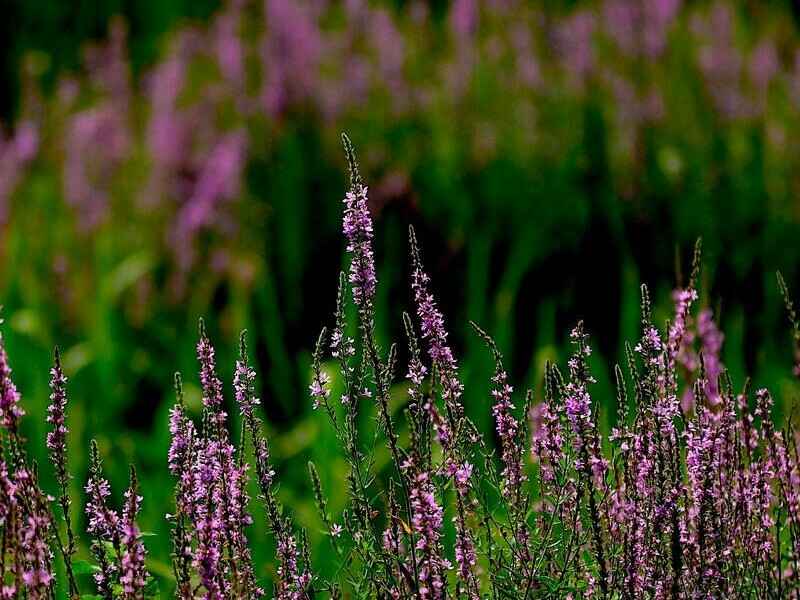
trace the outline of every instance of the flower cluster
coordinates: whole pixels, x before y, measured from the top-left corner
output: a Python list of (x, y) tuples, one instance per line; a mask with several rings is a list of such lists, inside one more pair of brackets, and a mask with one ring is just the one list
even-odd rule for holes
[[(181, 379), (177, 377), (178, 403), (172, 408), (170, 428), (173, 439), (170, 448), (170, 466), (176, 479), (175, 490), (176, 513), (172, 516), (173, 564), (180, 594), (192, 597), (192, 581), (196, 578), (203, 590), (203, 597), (211, 599), (235, 596), (259, 597), (264, 593), (256, 582), (246, 531), (252, 520), (248, 508), (249, 501), (247, 486), (249, 467), (242, 456), (238, 456), (228, 433), (222, 383), (217, 375), (216, 354), (201, 320), (197, 354), (203, 398), (202, 428), (198, 430), (186, 414), (183, 403)], [(253, 411), (259, 400), (252, 396), (252, 382), (255, 375), (243, 359), (237, 365), (235, 380), (236, 399), (241, 413), (251, 422), (255, 419)], [(257, 445), (256, 461), (259, 474), (264, 467), (264, 450)]]
[(377, 283), (372, 245), (373, 241), (372, 219), (369, 210), (367, 195), (367, 188), (361, 181), (352, 145), (347, 135), (342, 135), (350, 166), (351, 189), (345, 194), (342, 229), (348, 242), (347, 250), (352, 256), (349, 279), (355, 304), (364, 312), (371, 309)]
[(11, 377), (12, 371), (2, 338), (0, 336), (0, 425), (12, 431), (16, 431), (19, 420), (25, 414), (19, 403), (20, 399), (20, 395)]

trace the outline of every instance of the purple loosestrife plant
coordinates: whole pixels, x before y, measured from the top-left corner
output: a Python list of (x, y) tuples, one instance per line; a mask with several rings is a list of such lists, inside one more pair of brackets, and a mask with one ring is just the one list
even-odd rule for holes
[[(236, 399), (245, 422), (245, 427), (250, 433), (256, 465), (257, 482), (260, 492), (260, 498), (266, 506), (268, 524), (276, 540), (276, 556), (278, 563), (274, 593), (277, 600), (301, 600), (309, 597), (313, 579), (309, 559), (305, 556), (301, 558), (291, 520), (282, 514), (282, 510), (275, 495), (274, 482), (275, 473), (271, 465), (270, 456), (266, 440), (263, 436), (261, 422), (254, 410), (260, 403), (254, 392), (255, 371), (249, 366), (245, 333), (243, 333), (240, 340), (240, 352), (237, 364), (234, 384)], [(264, 593), (258, 588), (252, 590), (254, 596), (259, 596)]]
[(122, 533), (121, 540), (123, 551), (120, 580), (124, 599), (134, 600), (144, 597), (144, 591), (148, 576), (145, 566), (145, 549), (142, 539), (142, 535), (136, 522), (143, 498), (139, 494), (139, 488), (135, 468), (131, 465), (130, 472), (130, 485), (124, 496), (125, 500), (120, 523)]
[(403, 502), (407, 510), (410, 502), (410, 485), (403, 468), (404, 461), (390, 408), (390, 386), (396, 361), (396, 348), (392, 346), (384, 362), (375, 337), (373, 300), (377, 284), (372, 243), (373, 225), (367, 202), (366, 189), (360, 175), (353, 145), (344, 133), (342, 139), (350, 173), (350, 189), (346, 195), (343, 227), (348, 252), (351, 256), (349, 281), (358, 315), (359, 343), (349, 337), (345, 303), (348, 279), (342, 274), (337, 295), (335, 322), (330, 345), (332, 357), (338, 361), (345, 391), (340, 399), (344, 409), (343, 418), (338, 418), (336, 410), (329, 400), (328, 375), (321, 370), (322, 350), (328, 330), (321, 332), (314, 355), (313, 366), (314, 375), (310, 389), (314, 407), (323, 407), (344, 449), (349, 468), (348, 489), (351, 504), (348, 533), (354, 541), (365, 572), (375, 568), (381, 568), (385, 577), (365, 583), (372, 594), (386, 595), (396, 592), (399, 584), (411, 574), (418, 573), (414, 550), (409, 571), (388, 553), (399, 543), (386, 543), (387, 536), (381, 534), (374, 518), (376, 513), (372, 505), (372, 457), (363, 452), (359, 437), (358, 422), (362, 399), (377, 403), (379, 419), (399, 482)]
[[(176, 377), (178, 401), (171, 415), (172, 443), (170, 449), (170, 466), (177, 479), (175, 490), (176, 514), (173, 519), (173, 566), (181, 595), (194, 597), (195, 592), (191, 582), (196, 575), (202, 588), (204, 598), (257, 597), (263, 593), (256, 584), (245, 528), (252, 522), (247, 507), (249, 501), (246, 489), (248, 468), (242, 456), (237, 457), (228, 432), (222, 385), (216, 373), (215, 351), (201, 322), (197, 353), (203, 397), (203, 427), (198, 431), (184, 413), (180, 378)], [(252, 409), (257, 400), (247, 398), (254, 374), (240, 364), (236, 372), (236, 398), (252, 426)], [(256, 447), (256, 463), (260, 481), (264, 454)]]
[[(495, 372), (492, 378), (493, 388), (491, 392), (493, 402), (492, 409), (495, 425), (495, 431), (499, 446), (502, 468), (499, 486), (500, 492), (508, 508), (508, 524), (512, 533), (509, 545), (513, 551), (511, 579), (516, 579), (518, 583), (530, 577), (531, 567), (530, 529), (527, 522), (527, 516), (530, 499), (524, 488), (528, 478), (524, 469), (525, 449), (527, 430), (514, 415), (515, 407), (512, 401), (513, 388), (508, 384), (508, 375), (503, 365), (503, 359), (493, 339), (475, 323), (470, 322), (477, 334), (485, 340), (495, 359)], [(525, 413), (528, 412), (531, 397), (528, 393)]]
[[(25, 414), (19, 403), (20, 401), (20, 395), (11, 377), (12, 371), (2, 337), (2, 333), (0, 333), (0, 426), (8, 430), (12, 435), (16, 435), (16, 432), (19, 420)], [(2, 319), (0, 319), (0, 325), (2, 325)]]
[(59, 487), (58, 501), (65, 524), (66, 534), (66, 545), (59, 543), (65, 564), (70, 593), (73, 597), (79, 594), (72, 566), (73, 557), (77, 551), (75, 534), (73, 529), (70, 511), (71, 501), (69, 493), (69, 484), (71, 477), (68, 470), (67, 451), (67, 435), (69, 431), (66, 425), (67, 393), (67, 378), (64, 374), (61, 363), (60, 352), (57, 347), (54, 352), (54, 365), (51, 371), (51, 378), (50, 383), (51, 393), (50, 397), (51, 403), (48, 409), (47, 421), (52, 427), (46, 438), (46, 443)]
[(0, 332), (0, 432), (3, 442), (3, 454), (0, 475), (2, 479), (2, 501), (3, 549), (0, 559), (2, 594), (9, 597), (50, 598), (55, 591), (55, 579), (52, 562), (53, 556), (50, 544), (55, 532), (48, 497), (39, 486), (37, 465), (28, 459), (18, 428), (20, 420), (25, 413), (19, 405), (21, 397), (11, 377), (12, 372), (3, 338)]
[(110, 507), (111, 488), (108, 480), (104, 477), (99, 450), (96, 442), (92, 439), (90, 453), (89, 479), (85, 487), (86, 497), (85, 511), (87, 519), (87, 533), (91, 539), (90, 549), (97, 563), (94, 570), (94, 579), (98, 595), (106, 599), (139, 600), (154, 594), (148, 589), (157, 589), (150, 584), (155, 582), (149, 575), (145, 566), (146, 550), (142, 540), (143, 536), (136, 522), (143, 498), (139, 493), (138, 482), (134, 466), (130, 466), (130, 486), (124, 494), (124, 502), (120, 512)]
[[(197, 598), (199, 581), (200, 598), (257, 598), (265, 593), (257, 584), (246, 531), (252, 520), (248, 512), (247, 482), (249, 470), (242, 453), (235, 459), (235, 449), (229, 442), (221, 383), (216, 374), (215, 354), (201, 321), (200, 340), (197, 346), (204, 407), (202, 431), (198, 431), (186, 414), (183, 404), (181, 378), (176, 376), (178, 401), (171, 414), (170, 467), (177, 479), (175, 491), (176, 513), (173, 517), (173, 563), (180, 597)], [(244, 452), (247, 442), (252, 444), (259, 498), (265, 505), (269, 527), (276, 538), (278, 567), (274, 593), (277, 599), (305, 599), (312, 580), (308, 560), (302, 557), (289, 519), (284, 515), (275, 495), (273, 483), (275, 475), (260, 420), (255, 411), (260, 403), (254, 392), (255, 371), (249, 366), (244, 332), (240, 341), (240, 354), (234, 374), (235, 399), (244, 421), (239, 452)]]
[(16, 472), (16, 479), (19, 504), (26, 507), (20, 526), (20, 535), (19, 542), (22, 561), (22, 571), (21, 578), (26, 597), (34, 599), (45, 599), (51, 597), (54, 587), (54, 576), (52, 564), (53, 557), (50, 545), (52, 523), (47, 499), (37, 485), (36, 473), (32, 470), (21, 469)]
[[(339, 513), (325, 497), (320, 472), (309, 462), (310, 489), (332, 551), (326, 555), (333, 567), (313, 571), (306, 530), (283, 508), (243, 331), (233, 378), (233, 395), (242, 423), (238, 439), (231, 433), (222, 381), (217, 374), (216, 352), (202, 322), (197, 347), (203, 411), (196, 425), (184, 401), (181, 376), (175, 376), (176, 402), (169, 414), (170, 445), (164, 464), (174, 478), (174, 508), (169, 515), (175, 595), (183, 600), (362, 598), (412, 599), (479, 598), (597, 598), (687, 600), (698, 598), (792, 598), (800, 594), (800, 467), (797, 435), (791, 423), (781, 430), (773, 421), (773, 398), (767, 387), (753, 392), (746, 382), (738, 392), (720, 357), (723, 336), (706, 306), (693, 310), (703, 299), (697, 287), (700, 256), (698, 243), (688, 284), (675, 294), (675, 317), (661, 329), (655, 325), (647, 286), (641, 286), (641, 329), (637, 341), (625, 344), (624, 365), (613, 365), (617, 388), (616, 420), (607, 439), (601, 432), (600, 409), (593, 400), (589, 338), (581, 322), (569, 334), (574, 349), (563, 372), (554, 362), (545, 364), (542, 400), (533, 405), (531, 391), (518, 400), (499, 349), (487, 332), (472, 324), (495, 358), (487, 409), (493, 420), (493, 435), (485, 439), (466, 415), (464, 403), (473, 397), (461, 382), (458, 365), (414, 233), (410, 231), (412, 316), (401, 313), (407, 340), (405, 380), (395, 381), (400, 354), (394, 344), (382, 351), (375, 332), (373, 224), (351, 142), (344, 138), (352, 189), (345, 201), (344, 231), (351, 275), (340, 274), (333, 325), (318, 336), (309, 373), (310, 404), (328, 419), (347, 465), (346, 502)], [(43, 492), (20, 433), (21, 401), (0, 336), (0, 598), (55, 598), (58, 589), (82, 597), (73, 557), (84, 548), (70, 520), (66, 376), (58, 352), (51, 373), (47, 447), (60, 491), (56, 502)], [(129, 487), (117, 511), (96, 443), (92, 442), (84, 508), (96, 595), (105, 600), (152, 598), (157, 594), (138, 522), (143, 497), (132, 467)], [(270, 565), (256, 564), (250, 544), (250, 483), (255, 484), (276, 549)], [(800, 327), (786, 282), (779, 278), (797, 350)], [(67, 580), (57, 586), (53, 547), (63, 556)], [(66, 542), (52, 514), (57, 505), (66, 523)]]
[(111, 494), (110, 484), (103, 476), (101, 460), (96, 442), (91, 440), (89, 478), (85, 487), (86, 499), (85, 511), (87, 519), (87, 533), (91, 539), (91, 550), (97, 562), (98, 570), (93, 574), (99, 595), (106, 599), (113, 598), (114, 585), (118, 582), (122, 554), (120, 520), (119, 515), (106, 505)]
[(427, 403), (444, 456), (443, 469), (452, 479), (456, 494), (456, 514), (453, 518), (456, 528), (455, 558), (458, 566), (457, 573), (470, 598), (477, 598), (479, 593), (475, 572), (476, 560), (474, 534), (467, 527), (468, 497), (472, 486), (471, 479), (473, 468), (469, 449), (475, 443), (474, 426), (466, 419), (460, 400), (464, 388), (459, 379), (457, 362), (447, 341), (448, 333), (445, 328), (444, 317), (438, 308), (434, 297), (428, 287), (430, 279), (424, 270), (414, 230), (409, 228), (409, 238), (412, 260), (412, 288), (422, 337), (427, 343), (428, 356), (438, 375), (446, 417), (442, 420), (432, 399)]
[[(569, 335), (576, 350), (568, 362), (570, 380), (564, 388), (564, 407), (572, 432), (572, 438), (576, 453), (575, 468), (579, 475), (579, 495), (587, 499), (589, 525), (592, 535), (592, 546), (594, 565), (587, 565), (587, 571), (596, 567), (597, 571), (597, 581), (604, 597), (608, 594), (608, 569), (603, 528), (604, 517), (600, 503), (605, 495), (608, 461), (602, 456), (599, 434), (597, 428), (597, 415), (593, 410), (588, 388), (595, 380), (589, 373), (587, 359), (591, 352), (583, 326), (581, 321)], [(593, 578), (589, 576), (591, 588)]]
[(350, 171), (350, 190), (345, 194), (342, 229), (348, 243), (347, 250), (352, 256), (349, 276), (354, 302), (367, 319), (372, 308), (377, 283), (373, 250), (373, 227), (367, 199), (367, 188), (363, 183), (360, 176), (353, 146), (348, 137), (344, 133), (342, 138), (348, 160)]
[(192, 539), (189, 520), (192, 515), (190, 501), (190, 495), (192, 488), (192, 476), (191, 466), (193, 459), (194, 446), (197, 435), (193, 422), (187, 417), (183, 399), (183, 389), (181, 375), (176, 372), (174, 381), (176, 396), (176, 404), (171, 408), (169, 426), (171, 441), (168, 453), (168, 467), (172, 475), (178, 479), (174, 491), (175, 513), (166, 515), (172, 523), (171, 535), (172, 549), (172, 565), (176, 583), (176, 595), (183, 599), (192, 598), (191, 567), (192, 549)]

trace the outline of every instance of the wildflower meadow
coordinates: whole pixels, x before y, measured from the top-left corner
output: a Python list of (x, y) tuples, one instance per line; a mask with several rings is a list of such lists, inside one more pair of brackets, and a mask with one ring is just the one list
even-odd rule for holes
[(635, 599), (800, 598), (800, 313), (800, 221), (795, 140), (800, 129), (800, 14), (794, 2), (759, 3), (724, 0), (452, 0), (201, 0), (63, 6), (53, 0), (12, 1), (0, 68), (0, 598), (136, 599)]
[[(349, 260), (349, 271), (341, 274), (331, 329), (322, 328), (313, 357), (310, 402), (334, 433), (346, 466), (347, 505), (339, 514), (330, 511), (316, 465), (308, 462), (310, 485), (336, 568), (333, 578), (316, 574), (304, 526), (277, 498), (278, 481), (253, 386), (257, 375), (249, 362), (246, 332), (241, 333), (232, 390), (242, 426), (231, 433), (224, 387), (218, 375), (215, 349), (201, 319), (196, 350), (203, 406), (198, 423), (186, 411), (181, 373), (175, 375), (176, 400), (169, 417), (171, 440), (166, 461), (174, 480), (173, 504), (166, 513), (176, 598), (253, 598), (265, 595), (250, 549), (251, 501), (261, 504), (275, 550), (271, 593), (275, 598), (348, 597), (382, 598), (581, 597), (645, 598), (792, 597), (800, 586), (795, 566), (800, 554), (800, 456), (793, 427), (774, 428), (771, 391), (744, 383), (738, 389), (718, 359), (720, 333), (708, 313), (693, 314), (702, 245), (697, 242), (688, 286), (675, 291), (675, 314), (661, 329), (654, 323), (647, 285), (641, 285), (641, 332), (626, 344), (626, 363), (614, 366), (618, 393), (616, 426), (605, 439), (598, 429), (598, 404), (592, 400), (591, 341), (581, 321), (569, 332), (573, 351), (565, 365), (546, 364), (544, 398), (514, 391), (493, 337), (472, 322), (496, 364), (490, 378), (494, 443), (487, 441), (465, 414), (459, 368), (413, 228), (408, 229), (413, 314), (402, 312), (406, 350), (380, 346), (375, 337), (375, 295), (378, 284), (368, 190), (360, 175), (352, 142), (343, 134), (351, 184), (344, 197), (342, 228)], [(80, 531), (73, 525), (67, 454), (69, 391), (58, 348), (51, 371), (46, 448), (58, 487), (52, 496), (39, 485), (39, 465), (30, 459), (18, 427), (25, 412), (5, 348), (0, 345), (0, 409), (5, 453), (0, 468), (3, 595), (53, 598), (61, 565), (68, 597), (142, 598), (160, 595), (158, 583), (148, 571), (146, 538), (137, 521), (143, 497), (134, 465), (120, 506), (114, 506), (97, 444), (92, 440), (84, 508), (90, 561), (75, 561)], [(800, 344), (800, 326), (788, 288), (779, 274), (794, 341)], [(376, 444), (386, 444), (390, 466), (382, 478), (376, 471)], [(363, 428), (364, 405), (371, 405), (376, 416)], [(322, 361), (334, 363), (336, 387)], [(401, 395), (391, 392), (400, 377), (406, 380)], [(89, 573), (94, 587), (87, 596), (82, 588)]]

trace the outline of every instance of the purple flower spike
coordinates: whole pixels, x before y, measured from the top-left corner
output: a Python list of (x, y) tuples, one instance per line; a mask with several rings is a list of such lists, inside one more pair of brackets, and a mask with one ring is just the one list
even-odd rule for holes
[(170, 415), (169, 428), (171, 436), (171, 442), (168, 453), (168, 463), (170, 471), (173, 475), (180, 475), (188, 465), (189, 455), (192, 440), (195, 435), (194, 424), (186, 417), (184, 407), (180, 405), (174, 405), (170, 411)]
[(507, 383), (507, 373), (499, 368), (493, 379), (495, 389), (491, 392), (495, 402), (492, 408), (492, 413), (495, 419), (495, 426), (501, 446), (501, 453), (504, 466), (503, 473), (503, 492), (506, 497), (512, 499), (517, 499), (521, 497), (521, 486), (527, 479), (522, 470), (522, 449), (518, 439), (519, 423), (512, 413), (515, 407), (511, 400), (512, 387)]
[(21, 582), (27, 598), (44, 600), (52, 597), (55, 580), (52, 567), (53, 556), (49, 544), (52, 534), (52, 524), (46, 498), (39, 488), (36, 479), (35, 472), (23, 467), (15, 473), (16, 487), (16, 499), (14, 503), (21, 512), (21, 529), (19, 533), (19, 553), (22, 561)]
[(280, 564), (277, 570), (278, 578), (275, 591), (276, 600), (302, 600), (308, 596), (305, 591), (312, 578), (308, 571), (300, 569), (299, 560), (300, 555), (294, 535), (285, 535), (278, 541), (277, 550), (277, 555)]
[(422, 338), (427, 341), (429, 358), (438, 369), (442, 384), (442, 394), (446, 401), (457, 404), (463, 391), (463, 386), (458, 378), (458, 365), (447, 341), (448, 333), (445, 328), (444, 316), (438, 308), (434, 297), (429, 290), (429, 277), (423, 268), (414, 231), (410, 228), (409, 232), (412, 255), (412, 286), (417, 313), (419, 319)]
[(222, 383), (216, 374), (216, 365), (215, 350), (206, 334), (204, 322), (201, 318), (200, 323), (200, 338), (196, 348), (198, 360), (200, 364), (200, 379), (203, 392), (203, 404), (214, 427), (212, 435), (224, 440), (227, 436), (225, 425), (227, 415), (224, 410), (224, 403)]
[(54, 366), (51, 370), (51, 378), (50, 383), (51, 393), (50, 397), (51, 403), (48, 408), (47, 422), (53, 426), (46, 438), (46, 445), (50, 453), (50, 458), (55, 468), (60, 483), (67, 481), (66, 448), (66, 436), (69, 431), (65, 423), (67, 399), (66, 385), (67, 379), (62, 369), (59, 351), (56, 349)]
[(427, 472), (421, 471), (414, 476), (410, 493), (410, 502), (412, 511), (411, 526), (416, 539), (416, 549), (419, 553), (419, 573), (420, 585), (419, 592), (420, 598), (436, 600), (444, 597), (446, 593), (446, 570), (450, 568), (449, 562), (442, 558), (441, 541), (443, 522), (443, 509), (437, 502), (434, 491), (434, 487)]
[[(11, 377), (12, 372), (3, 340), (2, 333), (0, 333), (0, 425), (12, 432), (16, 432), (20, 418), (25, 414), (23, 409), (19, 406), (20, 395)], [(2, 321), (0, 318), (0, 325)]]
[(342, 138), (350, 168), (351, 186), (344, 199), (343, 232), (347, 240), (347, 250), (352, 256), (349, 278), (352, 288), (354, 301), (361, 311), (371, 312), (377, 283), (373, 250), (373, 227), (367, 199), (367, 188), (361, 181), (353, 147), (348, 137), (342, 133)]
[(107, 500), (111, 494), (110, 485), (103, 475), (100, 457), (96, 442), (92, 439), (90, 453), (89, 479), (85, 487), (87, 497), (85, 512), (88, 520), (87, 533), (93, 538), (91, 547), (92, 551), (100, 566), (99, 571), (95, 573), (94, 577), (99, 593), (106, 597), (111, 597), (111, 590), (117, 578), (119, 567), (116, 561), (109, 562), (106, 552), (105, 544), (110, 543), (116, 548), (120, 548), (121, 540), (120, 516), (112, 509), (107, 506)]
[(110, 484), (102, 475), (102, 468), (96, 443), (92, 440), (91, 453), (92, 463), (90, 467), (90, 476), (85, 488), (87, 496), (87, 501), (85, 510), (88, 520), (87, 532), (92, 536), (104, 540), (110, 540), (119, 535), (119, 517), (116, 512), (107, 506), (107, 500), (111, 493)]
[(135, 600), (143, 597), (148, 574), (145, 568), (145, 557), (146, 551), (142, 541), (142, 535), (136, 523), (136, 519), (141, 507), (142, 497), (138, 495), (138, 483), (135, 469), (131, 465), (130, 474), (130, 487), (125, 493), (125, 503), (122, 515), (121, 526), (121, 542), (125, 551), (121, 560), (121, 569), (120, 582), (126, 599)]

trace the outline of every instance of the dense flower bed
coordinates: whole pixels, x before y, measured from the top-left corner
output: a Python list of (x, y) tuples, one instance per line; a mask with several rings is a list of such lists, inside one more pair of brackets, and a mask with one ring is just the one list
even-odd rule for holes
[[(203, 404), (201, 422), (195, 423), (184, 407), (181, 376), (175, 378), (177, 400), (170, 414), (171, 443), (166, 463), (174, 479), (174, 507), (169, 510), (175, 595), (181, 598), (253, 598), (268, 594), (278, 599), (499, 597), (706, 598), (793, 597), (800, 589), (800, 464), (794, 428), (776, 429), (771, 418), (772, 398), (768, 389), (752, 390), (747, 382), (733, 382), (719, 359), (721, 336), (708, 310), (692, 316), (701, 255), (698, 242), (688, 285), (675, 293), (675, 317), (661, 329), (653, 321), (647, 287), (641, 286), (641, 336), (627, 345), (627, 364), (615, 367), (619, 405), (612, 434), (605, 440), (598, 429), (598, 408), (593, 401), (589, 335), (579, 321), (570, 334), (574, 350), (565, 367), (547, 364), (544, 397), (515, 393), (494, 340), (476, 324), (472, 325), (494, 359), (491, 398), (494, 435), (486, 440), (466, 415), (460, 370), (413, 229), (409, 230), (413, 315), (402, 313), (407, 349), (381, 347), (375, 339), (375, 294), (378, 286), (367, 192), (349, 138), (343, 137), (350, 168), (350, 188), (344, 198), (343, 230), (349, 257), (349, 272), (341, 274), (333, 325), (320, 334), (314, 355), (310, 394), (313, 405), (334, 431), (347, 466), (347, 507), (339, 514), (330, 512), (316, 465), (309, 463), (309, 487), (329, 536), (328, 560), (337, 562), (336, 578), (316, 575), (303, 525), (278, 499), (277, 478), (254, 391), (255, 375), (243, 333), (232, 387), (243, 427), (232, 434), (214, 349), (202, 322), (196, 347)], [(157, 579), (148, 573), (145, 537), (136, 520), (148, 490), (140, 490), (133, 466), (122, 506), (114, 508), (98, 448), (93, 442), (84, 499), (85, 533), (71, 519), (66, 440), (69, 430), (67, 379), (57, 351), (52, 372), (46, 444), (59, 488), (55, 499), (39, 486), (39, 467), (29, 457), (18, 426), (25, 414), (0, 337), (0, 419), (4, 451), (0, 466), (0, 573), (3, 597), (49, 598), (56, 592), (56, 557), (63, 558), (65, 577), (60, 587), (73, 597), (142, 598), (157, 595)], [(269, 583), (259, 578), (247, 537), (252, 520), (251, 478), (276, 546)], [(378, 442), (388, 450), (389, 475), (377, 477)], [(800, 328), (787, 288), (779, 275), (796, 341)], [(93, 562), (75, 561), (82, 539), (87, 538)], [(377, 417), (364, 431), (363, 411), (375, 406)], [(401, 395), (395, 391), (398, 372), (407, 372)], [(92, 572), (94, 585), (83, 580)]]

